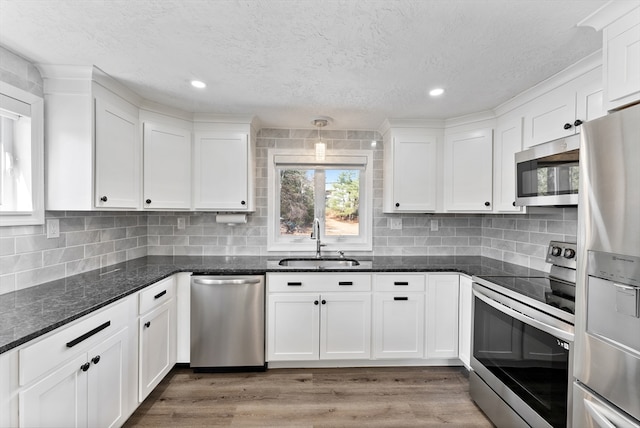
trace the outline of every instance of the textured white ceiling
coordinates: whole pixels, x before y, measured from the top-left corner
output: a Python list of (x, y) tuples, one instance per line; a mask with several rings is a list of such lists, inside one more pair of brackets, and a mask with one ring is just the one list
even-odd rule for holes
[[(606, 0), (170, 0), (74, 0), (0, 0), (0, 44), (36, 63), (95, 65), (145, 98), (192, 112), (255, 114), (266, 127), (310, 127), (311, 118), (321, 115), (334, 118), (328, 129), (377, 129), (386, 118), (449, 118), (490, 109), (602, 47), (601, 34), (588, 27), (576, 27), (576, 23), (603, 5)], [(428, 98), (427, 91), (437, 86), (445, 87), (447, 93), (439, 99)], [(191, 88), (188, 82), (196, 77), (209, 85), (204, 91)]]

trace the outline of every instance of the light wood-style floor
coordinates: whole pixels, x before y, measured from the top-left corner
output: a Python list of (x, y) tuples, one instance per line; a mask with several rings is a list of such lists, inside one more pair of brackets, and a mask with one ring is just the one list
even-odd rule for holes
[(397, 368), (271, 369), (264, 373), (236, 373), (230, 374), (194, 373), (189, 368), (175, 368), (142, 404), (126, 423), (124, 427), (174, 427), (232, 425), (237, 426), (282, 427), (434, 427), (447, 425), (453, 427), (491, 427), (492, 425), (472, 401), (468, 392), (468, 380), (462, 368), (448, 367), (403, 367)]

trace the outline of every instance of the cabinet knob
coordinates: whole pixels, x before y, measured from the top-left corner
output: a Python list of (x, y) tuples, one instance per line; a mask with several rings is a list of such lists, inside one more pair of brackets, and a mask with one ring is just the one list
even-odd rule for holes
[(85, 362), (87, 363), (82, 364), (80, 368), (84, 372), (88, 371), (90, 367), (90, 363), (89, 362)]
[(108, 199), (107, 196), (102, 196), (100, 199), (100, 201), (105, 202), (107, 202)]
[(319, 303), (318, 299), (317, 301), (316, 299), (313, 303), (315, 304), (313, 305), (318, 305)]
[(516, 206), (516, 202), (515, 201), (511, 204), (515, 207)]
[(401, 205), (399, 203), (395, 203), (395, 206), (398, 207)]
[(150, 320), (149, 322), (148, 320), (145, 324), (144, 322), (144, 327), (149, 328), (151, 324)]
[(574, 123), (574, 127), (575, 125), (576, 127), (581, 125), (583, 122), (582, 120), (578, 119), (576, 119)]
[(151, 202), (151, 199), (146, 199), (146, 204), (151, 204), (152, 200)]
[(572, 128), (572, 125), (569, 123), (565, 123), (563, 127), (566, 131), (567, 130)]
[(487, 201), (483, 204), (487, 207), (488, 207), (492, 204), (488, 201)]
[(92, 358), (91, 362), (94, 364), (98, 364), (101, 358), (100, 355), (98, 355), (93, 358)]
[(323, 299), (321, 302), (324, 306), (327, 302), (326, 301), (326, 300)]
[(241, 201), (241, 205), (244, 205), (242, 206), (246, 205), (246, 201), (242, 200), (244, 201)]

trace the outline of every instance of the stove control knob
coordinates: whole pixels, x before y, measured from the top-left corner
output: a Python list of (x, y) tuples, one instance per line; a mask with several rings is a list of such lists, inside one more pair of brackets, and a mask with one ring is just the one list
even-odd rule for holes
[(571, 259), (575, 257), (575, 250), (568, 248), (564, 250), (564, 258)]
[(561, 256), (562, 254), (562, 248), (554, 246), (551, 250), (551, 255), (555, 257)]

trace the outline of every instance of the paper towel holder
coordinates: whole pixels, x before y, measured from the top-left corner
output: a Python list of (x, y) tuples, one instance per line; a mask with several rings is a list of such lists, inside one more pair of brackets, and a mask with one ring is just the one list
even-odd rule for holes
[(221, 224), (225, 224), (229, 226), (234, 226), (238, 224), (243, 224), (247, 223), (247, 214), (243, 213), (217, 213), (216, 218), (216, 223)]

